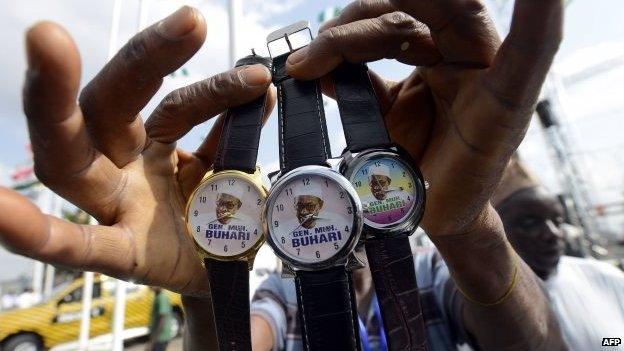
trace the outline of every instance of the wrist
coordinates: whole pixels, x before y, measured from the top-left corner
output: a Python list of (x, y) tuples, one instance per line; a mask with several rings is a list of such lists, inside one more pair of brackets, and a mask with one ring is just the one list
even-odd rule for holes
[[(506, 244), (507, 240), (505, 233), (503, 224), (496, 210), (488, 203), (476, 216), (474, 220), (459, 229), (455, 227), (453, 229), (447, 228), (444, 232), (438, 231), (433, 234), (427, 231), (427, 233), (432, 241), (441, 253), (446, 250), (451, 250), (460, 245), (465, 248), (479, 251), (491, 249), (494, 246)], [(470, 257), (474, 255), (467, 250), (462, 253), (458, 251), (457, 255)]]
[(210, 296), (205, 296), (201, 297), (188, 295), (181, 295), (182, 304), (184, 309), (185, 314), (187, 319), (194, 319), (195, 316), (200, 317), (197, 319), (204, 319), (208, 315), (212, 315), (212, 300)]
[(519, 258), (507, 240), (500, 218), (492, 206), (488, 205), (466, 231), (459, 234), (436, 236), (431, 238), (447, 265), (453, 279), (462, 292), (476, 300), (486, 302), (496, 301), (507, 291), (516, 271)]
[(203, 349), (214, 350), (218, 349), (216, 330), (213, 312), (212, 301), (211, 296), (202, 297), (182, 295), (182, 302), (185, 313), (185, 329), (184, 341), (186, 350), (196, 350)]

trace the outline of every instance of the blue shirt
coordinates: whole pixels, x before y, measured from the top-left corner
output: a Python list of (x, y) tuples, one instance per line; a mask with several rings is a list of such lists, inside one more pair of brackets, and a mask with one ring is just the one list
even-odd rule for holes
[[(460, 318), (459, 309), (458, 293), (453, 284), (447, 267), (436, 251), (428, 250), (415, 256), (414, 261), (421, 302), (425, 321), (429, 350), (434, 351), (456, 350), (458, 345), (463, 343), (466, 335)], [(297, 316), (297, 300), (294, 279), (282, 279), (279, 273), (272, 273), (262, 282), (254, 294), (251, 305), (251, 314), (263, 318), (271, 328), (274, 344), (274, 351), (298, 351), (303, 350), (301, 335), (301, 330)], [(371, 308), (367, 316), (361, 316), (365, 326), (371, 351), (382, 350), (380, 339), (380, 322)]]

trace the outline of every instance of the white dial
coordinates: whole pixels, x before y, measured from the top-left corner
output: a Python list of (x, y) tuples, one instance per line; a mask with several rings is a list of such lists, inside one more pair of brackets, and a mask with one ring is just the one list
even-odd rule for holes
[(257, 187), (242, 177), (230, 176), (218, 176), (201, 184), (192, 196), (187, 215), (188, 227), (197, 244), (207, 252), (211, 254), (224, 257), (240, 255), (254, 246), (263, 236), (261, 220), (261, 214), (265, 199)]
[(329, 259), (336, 255), (349, 241), (350, 237), (357, 234), (357, 228), (353, 228), (354, 220), (356, 213), (350, 194), (337, 182), (329, 177), (305, 174), (294, 177), (278, 189), (279, 193), (274, 195), (276, 201), (271, 201), (271, 208), (267, 208), (267, 219), (272, 240), (279, 250), (297, 262), (306, 263), (318, 263)]

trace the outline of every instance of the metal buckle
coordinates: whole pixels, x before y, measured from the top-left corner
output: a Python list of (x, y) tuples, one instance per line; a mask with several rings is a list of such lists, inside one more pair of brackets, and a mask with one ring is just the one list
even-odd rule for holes
[[(309, 42), (304, 45), (302, 45), (294, 48), (289, 36), (298, 33), (307, 29), (309, 34), (310, 42), (313, 38), (309, 23), (308, 21), (302, 20), (277, 30), (271, 33), (267, 37), (267, 48), (272, 59), (274, 56), (271, 50), (271, 44), (282, 39), (284, 39), (288, 47), (288, 52), (292, 52), (302, 47), (306, 46)], [(280, 53), (280, 55), (284, 53)]]

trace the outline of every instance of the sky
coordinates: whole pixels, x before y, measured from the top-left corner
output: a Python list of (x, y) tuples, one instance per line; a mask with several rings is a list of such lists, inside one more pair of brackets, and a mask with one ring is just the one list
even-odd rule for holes
[[(6, 185), (12, 168), (29, 160), (27, 131), (21, 106), (21, 87), (25, 70), (24, 31), (35, 22), (44, 19), (54, 20), (67, 28), (76, 41), (81, 53), (83, 65), (82, 85), (86, 84), (107, 61), (112, 0), (91, 1), (77, 0), (30, 0), (26, 1), (0, 1), (0, 39), (4, 48), (0, 61), (0, 184)], [(571, 136), (575, 159), (582, 166), (587, 182), (593, 190), (594, 201), (604, 203), (622, 201), (624, 194), (624, 141), (621, 134), (624, 126), (624, 103), (621, 92), (624, 81), (624, 58), (618, 66), (585, 80), (565, 83), (564, 105), (566, 132)], [(563, 81), (608, 57), (624, 57), (624, 28), (623, 23), (624, 3), (620, 0), (573, 0), (567, 10), (564, 39), (553, 70)], [(228, 26), (225, 0), (201, 1), (145, 0), (149, 5), (147, 15), (149, 24), (159, 20), (183, 4), (198, 7), (208, 22), (208, 36), (205, 44), (185, 67), (190, 74), (185, 78), (166, 78), (159, 92), (143, 111), (145, 117), (169, 91), (228, 69)], [(247, 55), (252, 47), (266, 55), (265, 38), (270, 31), (302, 19), (309, 19), (314, 33), (318, 29), (317, 16), (329, 6), (344, 6), (349, 1), (311, 0), (243, 0), (244, 16), (240, 23), (237, 47), (238, 56)], [(545, 145), (543, 132), (534, 124), (530, 129), (520, 151), (530, 167), (555, 192), (560, 190), (549, 150)], [(277, 169), (277, 125), (275, 112), (262, 133), (259, 161), (266, 173)], [(118, 47), (128, 40), (137, 29), (139, 0), (124, 0)], [(345, 144), (335, 102), (327, 101), (326, 112), (333, 154), (337, 157)], [(12, 278), (21, 273), (29, 273), (29, 264), (24, 260), (8, 254), (0, 249), (0, 281)], [(386, 78), (398, 80), (410, 73), (411, 67), (385, 60), (369, 65)], [(179, 142), (179, 146), (187, 150), (196, 148), (211, 126), (211, 121), (196, 128)], [(487, 3), (492, 10), (500, 10), (499, 28), (505, 33), (513, 1), (493, 0)], [(611, 218), (607, 225), (622, 231), (624, 220), (622, 216)]]

